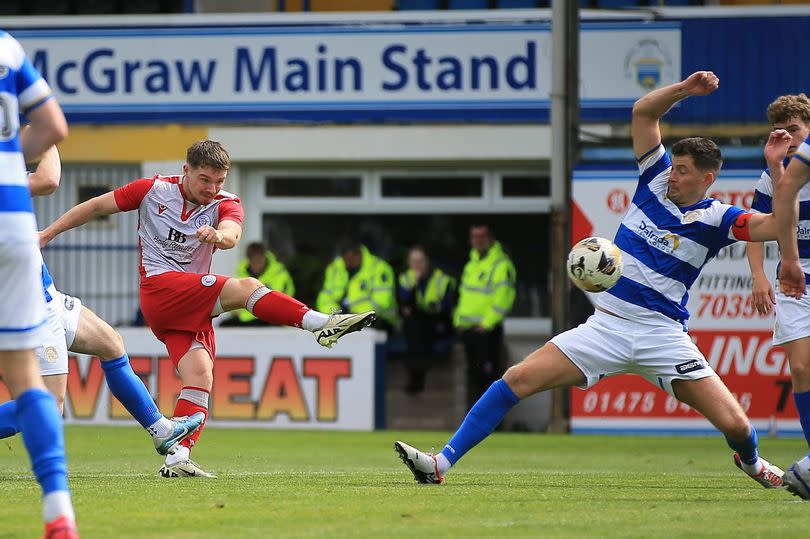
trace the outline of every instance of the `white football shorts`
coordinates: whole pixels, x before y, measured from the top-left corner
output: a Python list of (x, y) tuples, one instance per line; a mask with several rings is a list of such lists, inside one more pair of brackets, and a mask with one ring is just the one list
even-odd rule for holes
[(786, 296), (780, 292), (777, 285), (775, 293), (776, 299), (775, 316), (772, 345), (779, 345), (806, 337), (810, 337), (810, 298), (807, 294), (803, 295), (801, 299), (796, 299)]
[(672, 380), (695, 380), (717, 375), (679, 322), (661, 319), (642, 322), (627, 320), (597, 310), (585, 323), (550, 339), (588, 378), (583, 390), (593, 386), (604, 377), (627, 373), (637, 374), (673, 395)]
[(37, 244), (33, 242), (19, 243), (0, 242), (0, 299), (0, 350), (15, 350), (34, 349), (41, 343), (42, 330), (46, 320), (46, 308), (41, 273), (41, 261)]
[(40, 346), (35, 350), (40, 366), (40, 371), (43, 376), (55, 375), (68, 373), (68, 350), (72, 345), (78, 325), (81, 308), (81, 301), (58, 291), (51, 285), (48, 291), (52, 298), (47, 304), (48, 319), (46, 325), (46, 332)]

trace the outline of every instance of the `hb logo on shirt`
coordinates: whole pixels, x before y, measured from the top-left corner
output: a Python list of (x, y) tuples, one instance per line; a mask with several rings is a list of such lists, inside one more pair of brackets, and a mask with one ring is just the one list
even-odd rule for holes
[(186, 235), (173, 228), (169, 227), (168, 240), (173, 241), (177, 243), (185, 243), (186, 239)]

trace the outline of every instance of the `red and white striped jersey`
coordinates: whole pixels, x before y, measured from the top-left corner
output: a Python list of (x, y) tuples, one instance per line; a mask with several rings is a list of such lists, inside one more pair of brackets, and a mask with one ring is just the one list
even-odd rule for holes
[(236, 195), (221, 190), (209, 204), (197, 206), (187, 201), (183, 193), (182, 176), (156, 176), (151, 179), (139, 179), (114, 190), (115, 201), (121, 211), (139, 210), (139, 227), (140, 273), (143, 278), (173, 271), (204, 274), (209, 273), (213, 254), (216, 248), (213, 244), (201, 243), (195, 235), (200, 226), (208, 225), (215, 228), (224, 220), (231, 220), (241, 225), (244, 214), (239, 199)]

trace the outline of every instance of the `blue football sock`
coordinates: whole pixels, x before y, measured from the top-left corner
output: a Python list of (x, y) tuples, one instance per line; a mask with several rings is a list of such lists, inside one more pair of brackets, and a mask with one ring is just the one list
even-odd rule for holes
[(794, 393), (794, 400), (799, 416), (803, 432), (808, 445), (810, 447), (810, 391), (806, 392), (800, 393)]
[(21, 393), (17, 399), (17, 422), (30, 457), (34, 473), (43, 490), (44, 495), (57, 491), (64, 491), (68, 490), (62, 419), (53, 396), (45, 390), (33, 388)]
[(755, 428), (751, 424), (751, 432), (747, 439), (743, 441), (735, 442), (726, 437), (726, 440), (729, 446), (740, 455), (740, 459), (746, 464), (752, 465), (756, 463), (758, 459), (758, 437)]
[(465, 454), (489, 435), (502, 420), (506, 414), (519, 400), (504, 380), (500, 379), (492, 384), (470, 410), (459, 428), (440, 453), (453, 465)]
[(0, 404), (0, 439), (8, 438), (16, 434), (19, 430), (17, 426), (17, 420), (16, 416), (17, 412), (16, 400), (11, 400)]
[(147, 428), (160, 419), (162, 415), (142, 381), (132, 370), (127, 353), (120, 357), (109, 361), (102, 361), (101, 365), (104, 371), (107, 384), (111, 392), (123, 405), (132, 416), (140, 423), (143, 428)]

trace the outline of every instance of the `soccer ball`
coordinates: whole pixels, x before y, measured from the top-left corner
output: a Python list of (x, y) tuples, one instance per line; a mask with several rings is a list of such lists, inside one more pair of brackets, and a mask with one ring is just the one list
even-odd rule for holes
[(583, 291), (590, 292), (601, 292), (609, 289), (618, 281), (622, 273), (622, 261), (621, 252), (615, 244), (609, 240), (601, 237), (588, 237), (578, 242), (569, 253), (567, 261), (567, 268), (568, 274), (574, 284)]

